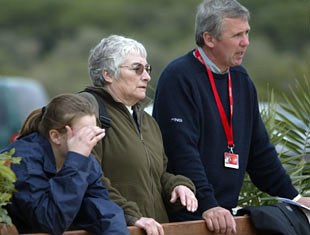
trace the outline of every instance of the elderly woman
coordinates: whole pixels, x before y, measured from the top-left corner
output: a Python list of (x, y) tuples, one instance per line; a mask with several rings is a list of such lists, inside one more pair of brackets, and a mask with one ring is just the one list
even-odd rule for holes
[(143, 45), (135, 40), (121, 36), (113, 35), (101, 40), (99, 44), (91, 50), (89, 58), (89, 73), (94, 86), (89, 89), (102, 99), (97, 101), (92, 94), (85, 92), (81, 94), (96, 104), (103, 102), (111, 122), (111, 126), (107, 131), (106, 137), (102, 140), (100, 146), (97, 145), (96, 154), (102, 165), (105, 175), (105, 181), (112, 199), (124, 209), (127, 225), (135, 225), (144, 229), (147, 234), (165, 234), (160, 223), (168, 222), (168, 218), (166, 208), (170, 210), (176, 210), (184, 208), (193, 213), (197, 208), (197, 200), (194, 193), (195, 189), (193, 183), (186, 177), (179, 175), (174, 175), (166, 172), (167, 161), (164, 151), (161, 133), (155, 120), (143, 110), (149, 101), (145, 94), (150, 80), (151, 66), (147, 61), (147, 54)]

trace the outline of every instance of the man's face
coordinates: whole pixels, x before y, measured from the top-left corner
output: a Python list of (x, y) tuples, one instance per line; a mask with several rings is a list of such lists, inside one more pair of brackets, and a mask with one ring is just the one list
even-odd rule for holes
[(215, 64), (223, 71), (226, 71), (230, 67), (236, 66), (241, 64), (247, 48), (249, 45), (249, 35), (250, 27), (247, 20), (241, 19), (225, 18), (223, 24), (222, 32), (220, 40), (214, 40), (213, 55)]

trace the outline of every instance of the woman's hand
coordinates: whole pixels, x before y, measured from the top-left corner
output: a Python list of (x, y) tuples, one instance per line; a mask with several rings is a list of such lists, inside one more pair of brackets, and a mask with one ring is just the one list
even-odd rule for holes
[(135, 222), (135, 226), (139, 227), (145, 230), (147, 235), (164, 235), (164, 231), (162, 226), (155, 220), (153, 218), (141, 217), (140, 219)]
[(177, 185), (173, 190), (171, 194), (171, 198), (170, 201), (171, 203), (175, 203), (178, 197), (179, 199), (180, 197), (181, 204), (184, 206), (186, 206), (186, 209), (191, 212), (195, 212), (196, 211), (198, 206), (198, 202), (193, 192), (187, 187), (182, 185)]

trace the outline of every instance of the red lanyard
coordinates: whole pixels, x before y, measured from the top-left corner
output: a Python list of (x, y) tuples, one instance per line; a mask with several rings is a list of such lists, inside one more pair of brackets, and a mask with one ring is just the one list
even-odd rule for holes
[(225, 133), (228, 145), (228, 147), (232, 153), (233, 151), (234, 146), (233, 131), (232, 125), (233, 109), (233, 103), (232, 86), (231, 77), (229, 71), (228, 74), (228, 88), (230, 115), (230, 119), (228, 124), (228, 121), (221, 101), (215, 84), (213, 75), (211, 71), (206, 65), (198, 49), (196, 49), (194, 53), (194, 54), (199, 61), (204, 65), (207, 71), (209, 79), (218, 110), (220, 115), (221, 120)]

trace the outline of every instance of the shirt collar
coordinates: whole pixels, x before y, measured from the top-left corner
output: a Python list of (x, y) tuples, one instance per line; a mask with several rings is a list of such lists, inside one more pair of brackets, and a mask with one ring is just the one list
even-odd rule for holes
[(130, 113), (131, 114), (133, 114), (133, 106), (131, 106), (125, 105), (128, 110)]
[(212, 72), (216, 74), (226, 74), (228, 71), (223, 72), (209, 59), (201, 47), (198, 47), (198, 49), (207, 67), (209, 67)]

